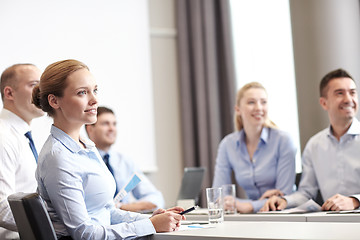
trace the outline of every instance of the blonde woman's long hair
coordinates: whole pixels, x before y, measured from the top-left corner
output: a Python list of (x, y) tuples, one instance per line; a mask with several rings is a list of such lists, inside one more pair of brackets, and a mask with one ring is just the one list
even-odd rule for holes
[[(246, 91), (253, 88), (256, 88), (264, 90), (266, 93), (266, 89), (260, 83), (256, 82), (252, 82), (245, 84), (237, 93), (236, 102), (236, 106), (239, 107), (241, 99), (243, 98)], [(241, 131), (243, 128), (243, 123), (241, 118), (242, 117), (237, 115), (237, 114), (235, 110), (234, 116), (234, 120), (235, 130), (237, 131)], [(277, 128), (276, 124), (273, 122), (267, 117), (266, 117), (264, 125), (266, 127), (273, 128)]]

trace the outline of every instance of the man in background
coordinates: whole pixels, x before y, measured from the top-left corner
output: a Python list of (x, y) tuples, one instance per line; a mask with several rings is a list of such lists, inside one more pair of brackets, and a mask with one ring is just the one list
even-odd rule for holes
[(329, 127), (318, 133), (309, 140), (304, 150), (302, 160), (303, 171), (298, 191), (287, 196), (281, 197), (271, 197), (264, 205), (261, 211), (276, 210), (281, 210), (287, 207), (295, 207), (300, 205), (310, 199), (315, 199), (318, 189), (326, 200), (322, 206), (322, 210), (327, 211), (352, 210), (359, 208), (360, 190), (360, 122), (355, 118), (358, 108), (358, 96), (355, 81), (347, 72), (342, 69), (338, 69), (331, 72), (324, 76), (320, 84), (320, 104), (325, 111), (327, 111), (330, 123)]
[(10, 239), (19, 238), (16, 225), (10, 208), (7, 199), (8, 196), (17, 192), (35, 192), (37, 187), (37, 183), (35, 179), (35, 173), (37, 158), (37, 154), (33, 140), (31, 136), (30, 125), (32, 120), (43, 115), (43, 112), (37, 108), (32, 104), (31, 99), (33, 87), (39, 83), (41, 73), (37, 67), (31, 64), (17, 64), (8, 68), (2, 73), (0, 85), (3, 108), (0, 113), (0, 239)]
[[(116, 118), (113, 111), (111, 109), (104, 107), (99, 107), (97, 111), (97, 123), (90, 125), (86, 125), (86, 131), (89, 137), (95, 144), (101, 156), (108, 167), (110, 172), (113, 174), (116, 184), (116, 193), (122, 189), (129, 181), (134, 173), (136, 173), (141, 177), (141, 182), (129, 194), (125, 196), (117, 206), (124, 210), (137, 212), (142, 211), (150, 211), (155, 209), (164, 207), (164, 200), (162, 195), (132, 161), (128, 159), (120, 153), (110, 147), (114, 144), (117, 135), (116, 122)], [(131, 197), (135, 198), (135, 202), (131, 200)]]

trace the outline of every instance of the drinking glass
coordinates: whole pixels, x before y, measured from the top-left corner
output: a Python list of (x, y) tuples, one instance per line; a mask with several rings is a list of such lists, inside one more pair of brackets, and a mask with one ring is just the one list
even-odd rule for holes
[(224, 206), (224, 213), (227, 214), (236, 214), (236, 188), (235, 184), (225, 184), (227, 185), (222, 185), (223, 194), (224, 198), (223, 202)]
[(224, 221), (223, 204), (223, 199), (222, 188), (206, 188), (206, 193), (208, 210), (209, 214), (209, 220), (210, 224), (220, 223)]

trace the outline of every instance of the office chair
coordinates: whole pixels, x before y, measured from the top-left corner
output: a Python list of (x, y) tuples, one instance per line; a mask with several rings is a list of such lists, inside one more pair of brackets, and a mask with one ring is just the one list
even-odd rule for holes
[(21, 240), (57, 240), (56, 234), (47, 211), (45, 207), (44, 203), (41, 197), (36, 193), (24, 193), (20, 192), (8, 196), (8, 201), (14, 217), (19, 233)]
[[(320, 190), (318, 190), (316, 198), (314, 199), (313, 200), (321, 206), (323, 205), (324, 201), (322, 196)], [(298, 173), (297, 172), (295, 182), (296, 188), (298, 191), (299, 184), (301, 180), (301, 177), (302, 173)]]

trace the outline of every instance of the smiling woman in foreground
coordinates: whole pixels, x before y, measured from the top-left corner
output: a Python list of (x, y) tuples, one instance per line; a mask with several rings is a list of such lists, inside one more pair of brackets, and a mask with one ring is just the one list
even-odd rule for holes
[(97, 86), (94, 78), (85, 64), (75, 60), (64, 60), (49, 65), (41, 76), (40, 83), (33, 91), (33, 103), (53, 118), (54, 122), (51, 128), (51, 133), (40, 153), (36, 174), (38, 185), (38, 192), (45, 201), (57, 235), (61, 239), (114, 239), (133, 238), (152, 234), (156, 232), (171, 231), (177, 230), (183, 217), (177, 214), (185, 209), (176, 207), (168, 210), (158, 209), (150, 218), (146, 215), (124, 211), (115, 208), (113, 198), (115, 191), (115, 182), (100, 156), (93, 142), (80, 136), (80, 129), (85, 124), (91, 124), (97, 121)]

